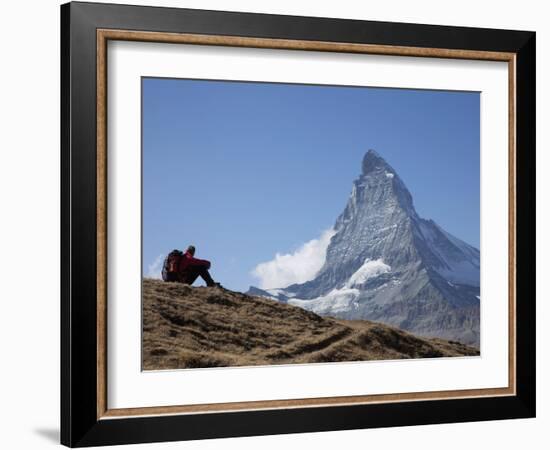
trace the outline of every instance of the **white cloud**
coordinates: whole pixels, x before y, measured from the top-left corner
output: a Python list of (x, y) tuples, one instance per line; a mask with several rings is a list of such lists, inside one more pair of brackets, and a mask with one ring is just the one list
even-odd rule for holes
[(327, 248), (332, 237), (336, 233), (332, 228), (323, 232), (318, 239), (314, 239), (305, 243), (292, 253), (284, 254), (277, 253), (271, 261), (261, 263), (256, 266), (251, 273), (260, 280), (259, 284), (260, 288), (266, 289), (271, 288), (283, 288), (295, 283), (302, 283), (313, 279), (325, 262)]
[(164, 259), (164, 255), (160, 254), (151, 264), (148, 265), (148, 271), (146, 276), (150, 278), (159, 279), (161, 278), (161, 274), (162, 266)]

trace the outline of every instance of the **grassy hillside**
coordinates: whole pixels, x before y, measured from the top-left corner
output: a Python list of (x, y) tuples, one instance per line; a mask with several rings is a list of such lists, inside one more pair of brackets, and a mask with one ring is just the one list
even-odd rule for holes
[(143, 369), (149, 370), (187, 368), (354, 361), (411, 358), (424, 358), (479, 355), (478, 350), (456, 342), (418, 337), (390, 326), (368, 321), (348, 321), (322, 317), (297, 307), (220, 288), (192, 287), (176, 283), (166, 283), (157, 280), (145, 279), (143, 283)]

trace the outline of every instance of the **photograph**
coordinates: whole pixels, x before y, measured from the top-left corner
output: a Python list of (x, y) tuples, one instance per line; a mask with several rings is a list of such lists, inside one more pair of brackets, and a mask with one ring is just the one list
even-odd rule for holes
[(142, 248), (142, 367), (144, 371), (245, 366), (356, 362), (428, 358), (480, 357), (481, 338), (480, 317), (481, 288), (480, 277), (480, 92), (220, 80), (141, 77)]

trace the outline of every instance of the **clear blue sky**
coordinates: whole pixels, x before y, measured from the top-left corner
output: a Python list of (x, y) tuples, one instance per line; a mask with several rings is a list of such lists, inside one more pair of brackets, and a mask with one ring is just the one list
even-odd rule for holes
[(197, 256), (211, 260), (213, 277), (229, 288), (242, 291), (257, 282), (249, 273), (258, 263), (271, 260), (277, 252), (287, 254), (332, 226), (346, 204), (353, 181), (360, 173), (362, 156), (371, 147), (391, 164), (408, 186), (420, 217), (432, 219), (452, 234), (479, 248), (480, 204), (479, 93), (413, 90), (143, 78), (143, 272), (147, 275), (149, 265), (160, 255), (192, 243), (197, 247)]

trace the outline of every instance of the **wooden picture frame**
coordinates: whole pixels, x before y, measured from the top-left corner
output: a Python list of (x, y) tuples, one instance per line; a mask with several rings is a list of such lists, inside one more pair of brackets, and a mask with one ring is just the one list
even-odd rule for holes
[[(70, 446), (83, 446), (242, 436), (531, 417), (535, 414), (535, 33), (530, 32), (239, 13), (72, 2), (61, 6), (61, 143), (61, 202), (62, 206), (61, 253), (61, 443)], [(351, 53), (505, 61), (509, 71), (509, 299), (509, 382), (506, 388), (261, 401), (121, 409), (110, 409), (107, 403), (107, 309), (106, 305), (107, 243), (107, 115), (107, 43), (115, 40)]]

